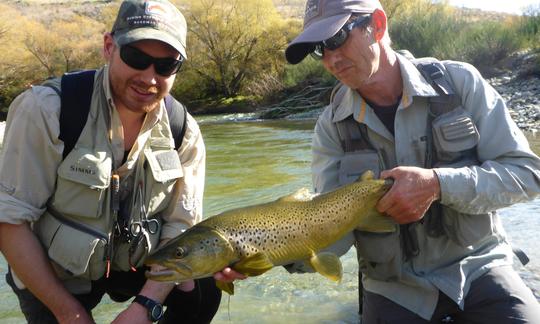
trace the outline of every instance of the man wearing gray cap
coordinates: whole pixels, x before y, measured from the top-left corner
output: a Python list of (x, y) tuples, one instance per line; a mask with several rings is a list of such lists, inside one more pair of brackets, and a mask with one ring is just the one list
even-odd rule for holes
[[(431, 59), (411, 59), (397, 53), (390, 46), (386, 15), (378, 0), (308, 0), (306, 7), (303, 32), (289, 44), (285, 54), (291, 64), (299, 63), (309, 54), (318, 59), (341, 82), (334, 90), (330, 104), (318, 119), (313, 140), (313, 179), (316, 192), (324, 193), (355, 180), (366, 170), (372, 170), (382, 178), (392, 178), (395, 183), (376, 208), (396, 221), (396, 232), (389, 234), (375, 234), (355, 230), (332, 249), (343, 254), (352, 244), (356, 245), (363, 286), (362, 323), (540, 323), (540, 307), (532, 293), (512, 268), (513, 254), (497, 214), (497, 209), (538, 197), (540, 193), (540, 159), (531, 150), (526, 139), (512, 120), (500, 95), (488, 85), (475, 68), (466, 63)], [(289, 271), (303, 270), (306, 266), (300, 263), (288, 267)]]
[[(146, 280), (144, 258), (159, 246), (201, 220), (205, 165), (205, 148), (198, 125), (179, 103), (168, 95), (182, 63), (186, 58), (186, 21), (178, 9), (166, 0), (127, 0), (122, 3), (112, 31), (104, 35), (103, 53), (108, 64), (99, 70), (69, 74), (28, 90), (15, 99), (9, 110), (0, 171), (0, 248), (11, 268), (5, 278), (19, 299), (21, 309), (29, 323), (93, 323), (91, 311), (107, 293), (113, 301), (120, 302), (136, 297), (115, 319), (114, 323), (209, 323), (217, 311), (221, 295), (212, 278), (177, 284)], [(231, 269), (218, 274), (220, 279), (227, 280)], [(155, 264), (151, 270), (161, 270)]]

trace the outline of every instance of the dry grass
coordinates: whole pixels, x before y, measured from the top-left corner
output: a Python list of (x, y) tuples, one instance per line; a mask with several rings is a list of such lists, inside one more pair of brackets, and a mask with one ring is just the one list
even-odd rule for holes
[(68, 19), (72, 14), (78, 14), (94, 18), (95, 17), (100, 14), (101, 8), (115, 1), (109, 0), (2, 0), (6, 3), (16, 8), (25, 16), (31, 19), (43, 22), (48, 22), (59, 17)]
[[(22, 12), (25, 16), (42, 21), (48, 21), (51, 19), (59, 17), (68, 17), (75, 12), (76, 13), (92, 17), (99, 13), (100, 8), (116, 1), (112, 0), (2, 0), (6, 3), (15, 7)], [(306, 0), (273, 0), (276, 7), (281, 14), (286, 17), (297, 18), (302, 19)]]

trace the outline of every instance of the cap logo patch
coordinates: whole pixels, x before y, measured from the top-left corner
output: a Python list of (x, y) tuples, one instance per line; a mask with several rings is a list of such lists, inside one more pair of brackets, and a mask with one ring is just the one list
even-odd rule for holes
[(320, 0), (308, 0), (306, 4), (304, 19), (304, 21), (308, 21), (319, 14), (320, 2)]
[(174, 33), (177, 32), (177, 28), (174, 24), (172, 17), (174, 13), (173, 9), (168, 6), (167, 3), (163, 3), (156, 1), (146, 1), (145, 4), (144, 13), (141, 12), (141, 14), (127, 17), (127, 22), (131, 28), (147, 27), (150, 26), (155, 28), (162, 29), (170, 33)]
[(162, 3), (154, 1), (147, 1), (145, 4), (145, 14), (148, 15), (155, 16), (153, 15), (166, 17), (170, 14), (169, 13)]

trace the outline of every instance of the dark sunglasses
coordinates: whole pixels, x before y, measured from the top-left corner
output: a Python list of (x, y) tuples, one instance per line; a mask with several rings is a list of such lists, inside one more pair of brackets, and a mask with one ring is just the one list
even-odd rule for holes
[(120, 57), (125, 64), (136, 70), (144, 70), (153, 64), (156, 74), (167, 77), (177, 73), (181, 67), (184, 60), (181, 54), (179, 60), (172, 58), (156, 58), (147, 54), (135, 47), (129, 45), (125, 45), (120, 47)]
[(350, 22), (345, 24), (335, 35), (323, 41), (316, 44), (314, 49), (311, 53), (311, 56), (317, 59), (322, 59), (324, 55), (325, 48), (331, 50), (335, 50), (342, 46), (346, 41), (350, 33), (354, 28), (362, 26), (366, 26), (370, 21), (371, 15), (364, 15), (366, 16), (361, 16), (354, 20)]

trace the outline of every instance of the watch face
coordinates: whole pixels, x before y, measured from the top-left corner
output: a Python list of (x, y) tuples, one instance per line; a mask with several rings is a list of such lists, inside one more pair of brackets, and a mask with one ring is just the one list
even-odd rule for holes
[(160, 304), (155, 304), (150, 311), (151, 320), (153, 321), (157, 321), (161, 319), (163, 315), (163, 306)]

